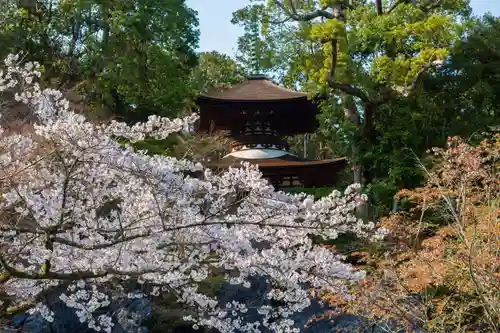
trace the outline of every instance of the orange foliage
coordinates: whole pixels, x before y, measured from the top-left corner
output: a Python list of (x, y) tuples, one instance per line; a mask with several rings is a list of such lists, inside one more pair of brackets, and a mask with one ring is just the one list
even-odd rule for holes
[(356, 298), (351, 303), (330, 297), (328, 301), (348, 311), (376, 317), (390, 318), (402, 323), (415, 323), (426, 332), (499, 332), (500, 281), (500, 166), (498, 162), (500, 150), (500, 135), (495, 135), (492, 140), (485, 140), (476, 146), (472, 146), (457, 138), (449, 138), (447, 149), (432, 149), (437, 160), (436, 167), (428, 173), (428, 181), (421, 187), (414, 190), (401, 190), (396, 197), (412, 206), (404, 211), (392, 214), (381, 219), (381, 226), (390, 230), (390, 236), (385, 240), (383, 253), (367, 254), (366, 262), (372, 262), (372, 270), (366, 283), (355, 287), (352, 292)]

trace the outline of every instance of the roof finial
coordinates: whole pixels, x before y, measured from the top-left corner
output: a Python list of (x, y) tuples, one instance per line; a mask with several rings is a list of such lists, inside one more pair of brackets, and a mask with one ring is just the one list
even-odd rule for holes
[(255, 15), (250, 26), (250, 30), (252, 42), (252, 52), (250, 62), (251, 60), (251, 67), (252, 75), (259, 75), (261, 70), (260, 65), (260, 60), (261, 52), (260, 45), (261, 47), (260, 38), (258, 15)]

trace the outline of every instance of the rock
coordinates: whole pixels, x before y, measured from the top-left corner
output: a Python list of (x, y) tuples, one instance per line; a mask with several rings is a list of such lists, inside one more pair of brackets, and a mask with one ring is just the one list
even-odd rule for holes
[[(381, 327), (380, 323), (376, 325), (363, 318), (339, 314), (333, 317), (315, 321), (310, 321), (313, 316), (322, 317), (328, 309), (335, 313), (335, 309), (322, 305), (318, 300), (312, 299), (309, 307), (300, 312), (294, 313), (290, 318), (295, 322), (295, 326), (303, 333), (323, 333), (327, 332), (348, 333), (378, 333), (387, 332), (387, 326)], [(74, 309), (68, 307), (59, 299), (58, 295), (50, 298), (48, 303), (55, 314), (55, 319), (52, 323), (47, 321), (37, 313), (33, 315), (25, 314), (16, 316), (10, 321), (10, 326), (15, 329), (24, 328), (27, 333), (94, 333), (94, 329), (89, 329), (87, 323), (80, 323)], [(115, 301), (107, 308), (100, 309), (95, 313), (96, 317), (104, 313), (112, 315), (114, 325), (111, 333), (148, 333), (146, 326), (151, 317), (153, 308), (151, 300), (145, 298), (137, 299), (122, 298)], [(266, 294), (271, 287), (264, 277), (250, 277), (251, 287), (247, 288), (240, 285), (233, 285), (226, 283), (217, 291), (220, 307), (234, 300), (245, 304), (250, 308), (248, 312), (242, 315), (244, 323), (262, 322), (263, 316), (254, 309), (266, 305), (273, 305), (271, 300), (267, 299)], [(179, 330), (171, 326), (171, 332), (190, 332), (190, 324)], [(261, 333), (271, 333), (269, 329), (261, 327)], [(201, 330), (201, 332), (213, 332), (213, 330)], [(12, 333), (6, 329), (3, 333)]]
[[(54, 322), (48, 322), (38, 313), (31, 315), (26, 313), (19, 315), (13, 317), (9, 326), (15, 329), (23, 328), (27, 333), (67, 333), (71, 332), (86, 333), (94, 333), (95, 330), (88, 328), (87, 323), (81, 323), (75, 313), (75, 309), (67, 307), (56, 295), (50, 298), (48, 302), (50, 308), (54, 313)], [(102, 314), (109, 314), (113, 319), (114, 325), (112, 329), (112, 333), (148, 333), (145, 323), (151, 315), (152, 309), (152, 302), (148, 299), (143, 298), (137, 299), (132, 299), (124, 298), (115, 301), (110, 306), (100, 309), (93, 314), (97, 317)]]
[[(334, 317), (316, 321), (309, 321), (314, 316), (320, 317), (324, 315), (327, 310), (335, 311), (335, 309), (330, 307), (324, 306), (316, 299), (312, 299), (309, 307), (300, 312), (295, 313), (290, 317), (295, 323), (295, 327), (299, 328), (300, 332), (309, 333), (323, 333), (327, 332), (350, 333), (377, 333), (388, 332), (385, 328), (380, 327), (371, 323), (366, 319), (354, 316), (342, 315), (337, 315)], [(246, 304), (249, 307), (259, 307), (265, 305), (271, 305), (271, 301), (267, 299), (265, 295), (270, 286), (263, 277), (252, 277), (250, 280), (252, 284), (250, 288), (246, 288), (240, 285), (235, 285), (225, 284), (219, 291), (217, 295), (221, 306), (233, 300)], [(247, 313), (242, 315), (244, 323), (251, 323), (262, 320), (263, 316), (253, 309), (249, 309)], [(261, 326), (261, 332), (265, 333), (272, 332)]]

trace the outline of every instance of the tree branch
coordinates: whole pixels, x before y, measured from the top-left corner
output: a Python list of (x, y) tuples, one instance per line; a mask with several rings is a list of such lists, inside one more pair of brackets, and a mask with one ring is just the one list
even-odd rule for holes
[(42, 301), (47, 297), (52, 294), (59, 289), (69, 286), (71, 282), (68, 281), (54, 286), (51, 286), (44, 290), (39, 293), (27, 302), (23, 302), (19, 304), (7, 308), (7, 314), (13, 314), (23, 312), (33, 307), (38, 303)]
[(116, 275), (136, 277), (149, 273), (160, 272), (156, 270), (128, 271), (121, 271), (113, 269), (107, 269), (95, 272), (93, 271), (80, 271), (72, 273), (60, 273), (48, 271), (44, 274), (31, 272), (22, 271), (10, 266), (1, 255), (0, 257), (0, 262), (7, 273), (9, 278), (15, 278), (35, 280), (69, 280), (92, 279), (105, 277), (111, 275)]
[(269, 20), (268, 23), (273, 24), (279, 24), (277, 25), (282, 24), (288, 22), (292, 20), (292, 16), (291, 18), (290, 16), (282, 20), (273, 21), (275, 20)]
[(353, 86), (349, 84), (333, 82), (329, 82), (329, 85), (332, 89), (339, 90), (353, 96), (357, 97), (366, 103), (369, 103), (370, 101), (369, 97), (366, 95), (364, 91), (359, 88)]
[(328, 12), (325, 7), (321, 9), (316, 10), (312, 12), (304, 14), (299, 14), (294, 6), (292, 2), (290, 2), (290, 6), (292, 7), (292, 11), (289, 11), (286, 7), (282, 1), (276, 0), (274, 0), (275, 4), (280, 8), (290, 17), (294, 20), (297, 21), (308, 21), (321, 17), (329, 19), (331, 19), (335, 18), (333, 14)]
[(331, 55), (331, 65), (330, 70), (328, 74), (328, 83), (331, 88), (335, 90), (339, 90), (353, 96), (360, 98), (363, 102), (367, 103), (371, 102), (369, 98), (361, 89), (345, 83), (339, 83), (334, 81), (337, 60), (338, 50), (337, 46), (339, 42), (335, 39), (331, 41), (332, 50)]
[(398, 0), (394, 2), (388, 9), (386, 13), (386, 14), (390, 14), (393, 11), (401, 4), (406, 2), (406, 0)]
[(383, 11), (382, 0), (375, 0), (376, 9), (377, 11), (377, 15), (381, 16), (383, 13)]
[(413, 96), (416, 91), (419, 82), (424, 73), (431, 68), (440, 66), (445, 62), (442, 60), (436, 60), (432, 62), (422, 66), (418, 71), (407, 87), (401, 87), (400, 89), (394, 88), (391, 89), (374, 101), (373, 104), (376, 106), (384, 104), (397, 95), (403, 95), (407, 97)]
[(55, 242), (69, 246), (85, 250), (96, 250), (108, 248), (121, 243), (126, 242), (140, 238), (147, 237), (151, 235), (147, 232), (146, 234), (142, 234), (126, 237), (120, 238), (112, 242), (93, 245), (86, 245), (75, 242), (59, 237), (51, 237), (52, 242)]
[(394, 10), (400, 5), (404, 3), (409, 3), (410, 1), (412, 5), (416, 7), (417, 5), (417, 1), (415, 0), (396, 0), (394, 4), (390, 6), (386, 13), (387, 14), (389, 14)]
[(436, 60), (434, 61), (423, 66), (422, 66), (416, 74), (411, 83), (409, 87), (409, 92), (412, 93), (415, 91), (419, 81), (423, 74), (429, 69), (433, 67), (441, 66), (444, 62), (443, 60)]

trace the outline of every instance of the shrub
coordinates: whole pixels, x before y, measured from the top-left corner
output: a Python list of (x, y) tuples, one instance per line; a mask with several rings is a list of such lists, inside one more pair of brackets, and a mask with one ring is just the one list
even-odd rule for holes
[(396, 197), (405, 201), (405, 210), (382, 218), (382, 226), (390, 230), (390, 236), (383, 242), (384, 250), (378, 254), (365, 252), (363, 260), (374, 268), (364, 283), (352, 291), (358, 298), (350, 302), (333, 297), (329, 300), (348, 310), (377, 317), (388, 317), (407, 327), (409, 332), (419, 327), (424, 332), (499, 332), (500, 286), (500, 173), (499, 157), (500, 147), (500, 134), (482, 141), (478, 146), (469, 145), (459, 138), (450, 138), (446, 149), (433, 149), (436, 167), (427, 173), (428, 180), (425, 185), (414, 190), (401, 190)]

